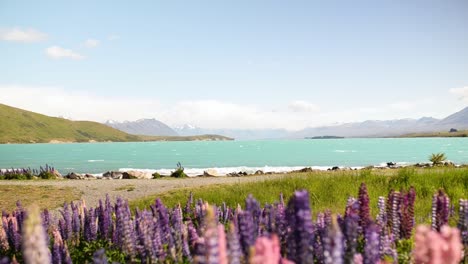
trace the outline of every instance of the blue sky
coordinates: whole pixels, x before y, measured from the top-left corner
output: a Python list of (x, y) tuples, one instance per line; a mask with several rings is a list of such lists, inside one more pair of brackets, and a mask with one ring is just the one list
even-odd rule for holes
[(109, 119), (124, 120), (155, 117), (171, 125), (187, 123), (213, 128), (279, 128), (298, 129), (309, 126), (374, 119), (387, 119), (428, 116), (443, 117), (468, 105), (468, 1), (453, 1), (159, 1), (16, 1), (2, 0), (0, 4), (0, 102), (51, 115), (100, 121)]

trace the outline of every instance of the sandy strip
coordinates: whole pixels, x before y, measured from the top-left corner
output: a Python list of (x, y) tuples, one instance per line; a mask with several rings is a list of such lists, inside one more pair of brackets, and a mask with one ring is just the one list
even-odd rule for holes
[[(181, 188), (186, 188), (211, 185), (216, 184), (230, 184), (261, 181), (284, 177), (284, 174), (275, 174), (273, 175), (246, 176), (244, 177), (203, 177), (180, 179), (174, 179), (140, 180), (136, 179), (108, 180), (62, 180), (40, 181), (8, 181), (6, 180), (0, 181), (0, 185), (26, 185), (43, 186), (66, 187), (72, 187), (77, 189), (82, 192), (82, 199), (85, 199), (87, 206), (97, 206), (99, 200), (104, 198), (107, 193), (113, 200), (118, 196), (131, 200), (147, 196)], [(134, 186), (134, 191), (120, 190), (115, 190), (121, 187), (127, 186)]]

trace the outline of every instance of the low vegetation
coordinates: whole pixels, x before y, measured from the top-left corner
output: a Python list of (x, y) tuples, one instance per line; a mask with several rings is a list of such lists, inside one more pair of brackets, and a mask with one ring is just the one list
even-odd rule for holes
[(440, 165), (447, 160), (445, 153), (434, 153), (429, 156), (429, 161), (431, 161), (434, 167), (435, 166)]
[(309, 173), (299, 173), (285, 174), (282, 178), (258, 182), (223, 185), (219, 185), (181, 189), (136, 200), (130, 202), (131, 208), (146, 208), (154, 202), (155, 198), (159, 198), (169, 206), (175, 206), (192, 192), (195, 198), (200, 198), (210, 203), (220, 204), (224, 202), (228, 205), (234, 207), (238, 204), (242, 204), (246, 195), (253, 194), (261, 204), (275, 202), (278, 198), (277, 193), (282, 193), (288, 198), (296, 189), (304, 189), (310, 192), (310, 201), (315, 213), (329, 208), (333, 213), (343, 213), (341, 204), (346, 201), (348, 197), (354, 195), (361, 182), (366, 182), (371, 202), (373, 216), (377, 211), (377, 201), (379, 196), (392, 190), (406, 189), (413, 185), (417, 195), (415, 207), (416, 213), (416, 220), (421, 223), (428, 222), (430, 218), (431, 202), (430, 197), (441, 187), (454, 202), (461, 198), (468, 197), (468, 168), (458, 168), (440, 167), (423, 169), (408, 167), (408, 168), (380, 170), (338, 171), (334, 172), (326, 171), (316, 171)]

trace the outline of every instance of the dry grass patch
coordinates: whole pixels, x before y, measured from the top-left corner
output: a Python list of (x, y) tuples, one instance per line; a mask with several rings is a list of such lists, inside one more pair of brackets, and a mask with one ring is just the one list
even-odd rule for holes
[(79, 200), (81, 196), (81, 192), (75, 188), (69, 187), (39, 186), (29, 186), (9, 185), (0, 186), (0, 207), (4, 210), (10, 211), (16, 207), (16, 202), (19, 200), (24, 207), (28, 206), (32, 204), (35, 204), (42, 208), (54, 209), (60, 206), (65, 202), (71, 202), (69, 201)]

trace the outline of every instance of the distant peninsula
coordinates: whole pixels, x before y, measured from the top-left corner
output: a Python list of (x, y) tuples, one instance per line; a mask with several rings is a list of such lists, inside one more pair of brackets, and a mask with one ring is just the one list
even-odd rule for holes
[(468, 130), (461, 130), (459, 131), (450, 131), (438, 132), (418, 133), (412, 133), (399, 136), (399, 138), (418, 138), (437, 137), (468, 137)]
[(0, 105), (0, 144), (13, 143), (64, 143), (87, 142), (131, 142), (154, 141), (196, 141), (194, 140), (207, 141), (234, 140), (232, 138), (216, 135), (205, 135), (181, 137), (177, 136), (155, 136), (133, 135), (99, 123), (90, 121), (72, 121), (64, 118), (52, 117), (1, 104)]
[(312, 137), (305, 137), (305, 139), (342, 139), (345, 137), (335, 136), (316, 136)]

